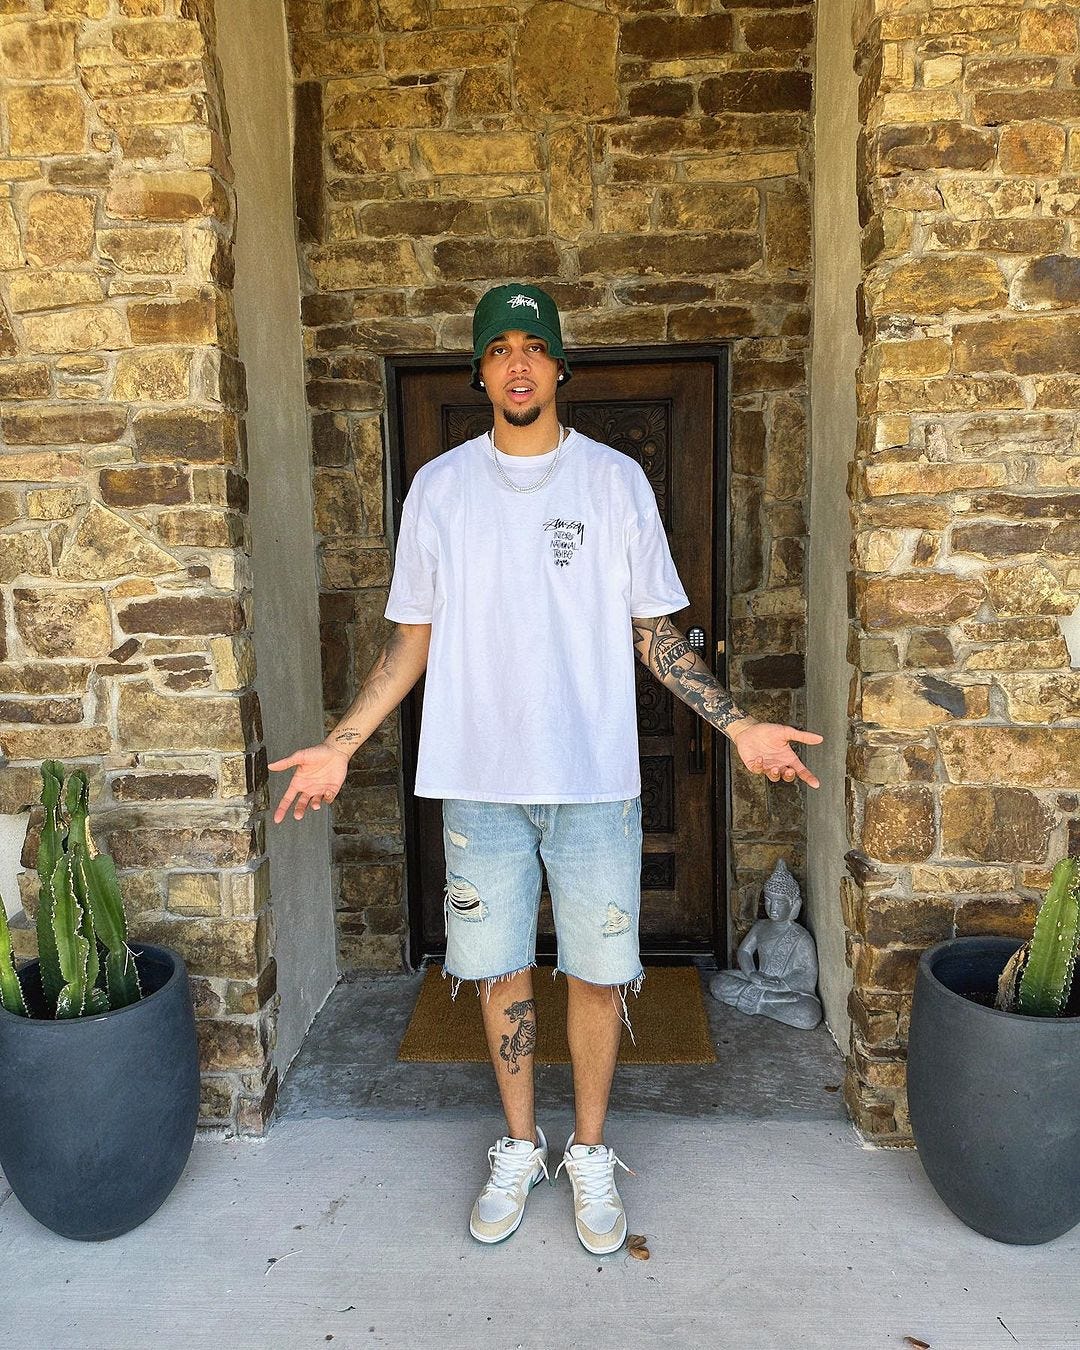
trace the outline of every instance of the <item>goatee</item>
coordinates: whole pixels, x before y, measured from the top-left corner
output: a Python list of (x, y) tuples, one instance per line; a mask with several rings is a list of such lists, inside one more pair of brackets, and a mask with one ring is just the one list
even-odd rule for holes
[(501, 410), (504, 418), (509, 424), (520, 428), (532, 425), (540, 416), (543, 410), (538, 403), (531, 408), (520, 412), (505, 408)]

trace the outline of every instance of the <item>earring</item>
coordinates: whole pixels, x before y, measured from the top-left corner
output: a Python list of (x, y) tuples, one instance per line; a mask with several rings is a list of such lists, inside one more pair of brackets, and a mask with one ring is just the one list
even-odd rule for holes
[(558, 381), (561, 382), (563, 381), (565, 377), (563, 373), (560, 373), (558, 377)]
[(479, 380), (479, 386), (481, 389), (485, 388), (485, 384), (484, 384), (483, 380)]

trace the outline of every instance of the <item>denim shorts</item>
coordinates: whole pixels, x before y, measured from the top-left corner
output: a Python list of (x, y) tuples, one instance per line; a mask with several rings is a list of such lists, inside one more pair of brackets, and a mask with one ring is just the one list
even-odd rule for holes
[(641, 797), (588, 803), (524, 804), (443, 798), (443, 839), (446, 862), (445, 913), (447, 945), (443, 974), (452, 978), (454, 997), (462, 980), (486, 983), (489, 998), (492, 984), (536, 965), (536, 938), (544, 863), (551, 897), (558, 949), (556, 970), (588, 983), (619, 987), (626, 1026), (625, 990), (629, 985), (637, 995), (643, 978), (638, 939), (642, 845)]

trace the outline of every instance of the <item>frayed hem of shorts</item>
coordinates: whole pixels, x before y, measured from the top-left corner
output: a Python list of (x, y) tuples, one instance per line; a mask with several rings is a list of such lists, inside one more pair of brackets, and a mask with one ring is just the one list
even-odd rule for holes
[[(508, 981), (527, 970), (535, 968), (537, 964), (535, 960), (523, 966), (500, 975), (471, 980), (475, 987), (479, 998), (481, 982), (485, 985), (487, 1000), (489, 1002), (493, 986), (501, 982)], [(455, 1002), (460, 986), (470, 977), (456, 977), (443, 966), (442, 971), (442, 978), (451, 980), (451, 1000)]]
[[(615, 1004), (620, 1013), (620, 1020), (626, 1028), (630, 1036), (632, 1044), (637, 1045), (627, 1010), (626, 995), (629, 990), (635, 997), (639, 997), (642, 984), (645, 978), (645, 972), (643, 968), (633, 980), (617, 984), (606, 985), (604, 981), (588, 981), (579, 976), (573, 978), (581, 979), (583, 983), (594, 984), (611, 988), (613, 992), (613, 1005), (615, 990), (619, 995), (619, 1004)], [(573, 974), (556, 966), (551, 974), (553, 979), (560, 973), (567, 975)]]

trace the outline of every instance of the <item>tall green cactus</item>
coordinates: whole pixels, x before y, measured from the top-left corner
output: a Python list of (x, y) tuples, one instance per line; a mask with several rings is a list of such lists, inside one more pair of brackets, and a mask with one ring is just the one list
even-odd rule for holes
[(11, 937), (2, 896), (0, 896), (0, 1006), (9, 1012), (23, 1016), (29, 1016), (20, 982), (14, 967)]
[(57, 952), (64, 982), (57, 1000), (56, 1019), (82, 1017), (86, 1003), (88, 954), (90, 945), (82, 931), (83, 914), (74, 890), (72, 854), (66, 852), (58, 862), (52, 880), (52, 889), (55, 900), (53, 926)]
[[(89, 782), (84, 769), (73, 770), (64, 786), (64, 764), (51, 759), (42, 764), (44, 818), (38, 847), (37, 868), (40, 883), (37, 922), (40, 982), (47, 1016), (62, 1018), (99, 1014), (134, 1003), (143, 997), (133, 952), (127, 944), (126, 919), (113, 860), (96, 846), (89, 829)], [(0, 977), (4, 982), (4, 1007), (8, 996), (16, 997), (3, 960), (3, 942), (0, 938)]]
[(66, 828), (61, 805), (63, 766), (60, 761), (50, 760), (40, 765), (43, 782), (41, 798), (44, 808), (44, 818), (40, 834), (37, 858), (37, 868), (39, 879), (39, 900), (36, 920), (41, 988), (48, 1014), (53, 1016), (60, 992), (64, 985), (53, 929), (54, 897), (52, 887), (57, 864), (63, 854)]
[(77, 855), (81, 847), (84, 851), (83, 835), (76, 827), (72, 803), (78, 800), (80, 784), (77, 779), (80, 773), (85, 781), (85, 772), (77, 769), (68, 779), (65, 789), (65, 808), (69, 819), (67, 836), (65, 840), (65, 850), (72, 858), (73, 863), (71, 877), (74, 893), (82, 911), (82, 932), (88, 943), (87, 987), (93, 987), (99, 979), (100, 967), (97, 942), (95, 937), (93, 916), (87, 898), (84, 869)]
[(134, 955), (126, 941), (126, 926), (119, 884), (113, 859), (107, 854), (100, 853), (85, 860), (87, 890), (98, 934), (107, 949), (105, 975), (110, 1008), (123, 1007), (140, 1000), (143, 996)]
[(1050, 886), (1038, 913), (1029, 955), (1019, 986), (1018, 1009), (1021, 1014), (1044, 1016), (1060, 1016), (1068, 1001), (1080, 942), (1080, 859), (1068, 857), (1060, 860), (1054, 867)]
[[(87, 921), (90, 933), (95, 935), (106, 947), (105, 976), (108, 1007), (117, 1008), (138, 1001), (142, 995), (133, 953), (127, 943), (126, 919), (114, 863), (111, 857), (97, 849), (89, 829), (89, 783), (85, 771), (77, 768), (68, 779), (65, 803), (69, 818), (68, 846), (76, 855), (74, 882), (80, 902), (87, 908)], [(93, 958), (93, 983), (97, 978), (96, 943)]]

